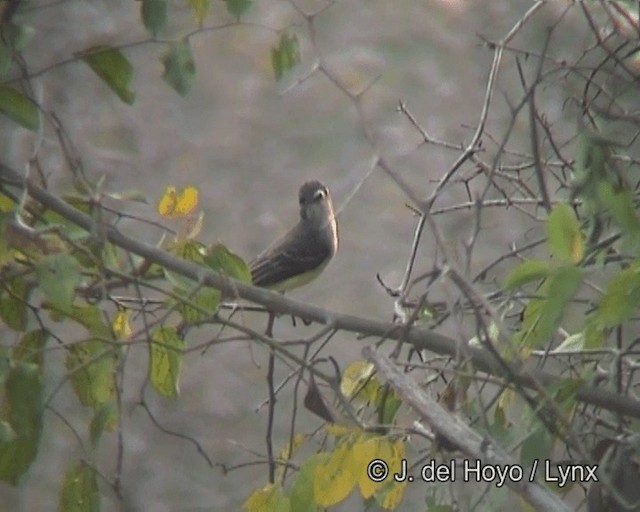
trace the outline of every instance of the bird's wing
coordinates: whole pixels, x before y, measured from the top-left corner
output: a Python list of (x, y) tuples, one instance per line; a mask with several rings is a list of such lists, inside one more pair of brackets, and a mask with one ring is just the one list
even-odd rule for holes
[(324, 242), (320, 233), (305, 233), (299, 225), (250, 263), (253, 284), (257, 286), (269, 287), (293, 277), (313, 270), (327, 261), (332, 256), (330, 247)]

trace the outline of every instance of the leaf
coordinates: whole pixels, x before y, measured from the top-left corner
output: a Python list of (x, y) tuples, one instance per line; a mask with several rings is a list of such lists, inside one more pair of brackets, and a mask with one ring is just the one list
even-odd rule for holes
[(312, 455), (305, 460), (300, 469), (296, 475), (291, 487), (289, 495), (290, 499), (291, 511), (302, 512), (317, 512), (319, 509), (315, 502), (314, 495), (314, 480), (316, 467), (320, 459), (318, 456)]
[(167, 218), (179, 218), (190, 214), (194, 211), (198, 204), (198, 189), (192, 186), (186, 186), (179, 194), (174, 186), (166, 187), (164, 194), (158, 202), (157, 210), (160, 215)]
[(535, 422), (535, 425), (530, 428), (530, 434), (521, 445), (520, 461), (523, 466), (530, 467), (535, 459), (542, 460), (549, 455), (553, 442), (547, 429), (539, 422)]
[(44, 293), (51, 302), (61, 308), (67, 308), (71, 306), (75, 297), (75, 290), (81, 280), (80, 266), (77, 260), (71, 255), (65, 253), (61, 253), (45, 257), (39, 261), (36, 267), (36, 273), (39, 284)]
[(565, 266), (555, 270), (540, 288), (539, 292), (544, 297), (540, 299), (535, 298), (530, 300), (525, 309), (521, 328), (515, 339), (522, 348), (536, 349), (543, 343), (549, 340), (562, 320), (566, 306), (577, 290), (582, 281), (582, 269), (572, 266)]
[(83, 326), (90, 334), (97, 338), (112, 338), (112, 332), (110, 327), (104, 322), (102, 312), (96, 306), (74, 306), (63, 308), (56, 305), (48, 305), (52, 311), (51, 312), (53, 320), (59, 320), (62, 318), (68, 318)]
[(5, 393), (2, 410), (4, 420), (8, 422), (15, 433), (17, 437), (12, 440), (0, 442), (0, 479), (16, 485), (20, 477), (27, 471), (37, 454), (42, 431), (43, 395), (43, 387), (41, 371), (37, 365), (26, 363), (18, 363), (10, 371), (5, 384)]
[(584, 251), (584, 242), (579, 222), (574, 212), (570, 206), (564, 203), (556, 205), (550, 214), (547, 223), (547, 230), (548, 242), (552, 255), (562, 263), (577, 263), (582, 259)]
[(208, 13), (210, 6), (210, 0), (187, 0), (188, 5), (190, 6), (192, 10), (197, 23), (200, 25), (202, 25)]
[(3, 24), (2, 31), (2, 38), (0, 38), (0, 76), (6, 76), (13, 69), (16, 53), (24, 50), (36, 32), (32, 27), (25, 25), (19, 25), (14, 22)]
[(272, 67), (277, 81), (281, 79), (285, 73), (291, 69), (300, 62), (301, 59), (298, 39), (296, 35), (289, 35), (287, 32), (281, 35), (278, 46), (272, 49), (271, 52)]
[(28, 332), (24, 334), (19, 342), (13, 349), (13, 360), (37, 365), (42, 372), (44, 362), (43, 350), (49, 337), (49, 332), (44, 329), (36, 329)]
[(84, 51), (79, 55), (122, 101), (128, 104), (132, 104), (135, 99), (135, 93), (130, 87), (133, 75), (133, 68), (131, 64), (121, 51), (115, 48), (101, 46)]
[(24, 331), (27, 326), (27, 298), (29, 291), (27, 284), (23, 277), (16, 277), (8, 279), (0, 285), (0, 317), (5, 323), (10, 328), (17, 331)]
[(114, 333), (119, 340), (126, 340), (130, 338), (132, 334), (132, 330), (129, 322), (130, 312), (129, 310), (118, 310), (113, 321), (112, 328)]
[(507, 290), (512, 290), (520, 287), (533, 281), (536, 281), (546, 277), (549, 273), (550, 267), (548, 263), (540, 260), (528, 260), (521, 263), (514, 269), (510, 272), (506, 279), (505, 288)]
[(243, 259), (231, 251), (222, 243), (218, 242), (208, 250), (204, 258), (204, 262), (212, 269), (230, 277), (237, 279), (246, 283), (251, 283), (251, 273), (247, 264)]
[(163, 395), (169, 397), (177, 397), (179, 394), (179, 382), (182, 359), (182, 351), (185, 346), (184, 340), (178, 336), (176, 329), (172, 327), (161, 327), (152, 334), (151, 341), (151, 359), (149, 367), (150, 379), (153, 386)]
[(145, 28), (155, 37), (163, 30), (164, 30), (167, 24), (167, 0), (142, 0), (141, 13)]
[(573, 351), (578, 352), (584, 350), (585, 341), (585, 337), (584, 333), (577, 333), (566, 337), (561, 344), (550, 352), (551, 353)]
[(97, 407), (90, 424), (89, 429), (91, 443), (94, 448), (96, 447), (104, 431), (113, 431), (117, 424), (118, 415), (116, 406), (114, 402), (105, 402)]
[(73, 466), (66, 472), (60, 495), (58, 507), (58, 512), (99, 512), (100, 508), (100, 496), (95, 471), (86, 462), (79, 462)]
[(269, 483), (262, 488), (254, 491), (243, 504), (243, 509), (247, 512), (289, 512), (292, 510), (290, 506), (289, 499), (285, 496), (281, 486), (273, 483)]
[(354, 466), (361, 468), (357, 473), (357, 481), (362, 497), (368, 499), (384, 486), (384, 481), (375, 481), (370, 478), (366, 469), (370, 462), (378, 458), (380, 437), (373, 437), (366, 434), (358, 436), (353, 444), (352, 449), (352, 457), (354, 462)]
[(107, 402), (114, 400), (115, 396), (115, 386), (116, 360), (113, 354), (114, 348), (106, 342), (92, 339), (71, 345), (66, 360), (66, 365), (73, 388), (80, 401), (83, 405), (96, 408)]
[(334, 450), (320, 459), (315, 469), (314, 488), (314, 494), (317, 505), (321, 507), (329, 507), (343, 501), (350, 493), (358, 481), (353, 472), (352, 455), (351, 451), (353, 443), (346, 440), (338, 443)]
[(628, 190), (624, 190), (616, 192), (611, 184), (607, 182), (602, 182), (598, 184), (598, 199), (608, 210), (615, 223), (618, 225), (621, 230), (625, 240), (632, 248), (637, 248), (638, 241), (640, 237), (640, 222), (637, 217), (636, 210), (634, 203), (635, 198), (633, 193)]
[(185, 38), (180, 41), (171, 44), (169, 50), (162, 58), (162, 63), (164, 67), (163, 79), (169, 85), (179, 94), (183, 97), (187, 95), (193, 84), (196, 72), (196, 68), (188, 38)]
[[(345, 398), (352, 399), (357, 392), (359, 397), (371, 401), (375, 400), (379, 386), (373, 378), (375, 374), (375, 367), (371, 362), (363, 360), (355, 360), (347, 366), (343, 373), (340, 385), (340, 389)], [(370, 383), (374, 384), (371, 386), (366, 386)]]
[[(392, 442), (387, 438), (382, 438), (379, 444), (379, 449), (377, 458), (387, 461), (390, 473), (399, 473), (401, 468), (401, 462), (405, 455), (405, 444), (402, 439)], [(401, 502), (406, 487), (407, 481), (397, 482), (393, 479), (388, 479), (380, 491), (375, 495), (384, 509), (391, 510), (395, 510)]]
[(249, 8), (253, 2), (252, 0), (224, 0), (226, 4), (228, 12), (238, 20)]
[(636, 262), (625, 269), (617, 273), (611, 280), (607, 286), (596, 313), (598, 321), (605, 327), (616, 327), (629, 319), (636, 311), (640, 305), (640, 263)]
[(0, 85), (0, 112), (21, 126), (35, 132), (39, 131), (40, 125), (40, 114), (37, 105), (20, 91), (8, 85)]

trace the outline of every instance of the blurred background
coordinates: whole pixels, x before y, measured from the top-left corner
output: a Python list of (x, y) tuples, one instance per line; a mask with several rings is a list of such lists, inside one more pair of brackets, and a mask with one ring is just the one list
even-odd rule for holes
[[(34, 81), (43, 104), (60, 117), (92, 180), (104, 174), (108, 191), (141, 190), (150, 204), (127, 203), (114, 206), (146, 219), (159, 220), (155, 207), (166, 186), (197, 186), (205, 219), (200, 240), (208, 244), (220, 240), (248, 261), (298, 220), (297, 189), (307, 179), (318, 179), (330, 188), (339, 213), (341, 250), (321, 277), (290, 296), (336, 311), (385, 320), (393, 317), (393, 302), (376, 280), (377, 273), (389, 287), (397, 286), (402, 278), (416, 221), (401, 191), (381, 170), (370, 166), (376, 153), (383, 154), (402, 177), (424, 197), (460, 153), (420, 143), (422, 138), (396, 108), (402, 100), (432, 137), (456, 144), (467, 144), (478, 121), (493, 53), (480, 39), (499, 40), (532, 4), (527, 0), (456, 1), (350, 0), (331, 4), (305, 0), (294, 4), (307, 13), (327, 8), (314, 19), (314, 40), (296, 9), (288, 2), (256, 0), (240, 24), (202, 31), (191, 38), (197, 69), (195, 85), (184, 99), (161, 81), (161, 42), (134, 44), (124, 51), (135, 67), (136, 103), (124, 105), (84, 63), (74, 60), (74, 53), (98, 44), (121, 44), (149, 40), (139, 17), (140, 2), (109, 0), (31, 2), (26, 21), (37, 30), (26, 57), (32, 71), (48, 69)], [(160, 431), (136, 404), (146, 372), (145, 349), (132, 350), (126, 373), (123, 484), (124, 503), (112, 497), (103, 500), (103, 510), (172, 511), (238, 510), (250, 492), (267, 481), (266, 464), (250, 465), (225, 474), (219, 465), (212, 470), (189, 441)], [(228, 467), (257, 460), (255, 453), (263, 454), (266, 420), (265, 349), (243, 343), (219, 345), (185, 357), (180, 400), (165, 400), (148, 391), (145, 397), (162, 427), (196, 439), (212, 460)], [(19, 488), (0, 483), (1, 510), (52, 511), (67, 463), (87, 456), (68, 427), (56, 415), (47, 415), (42, 452)], [(527, 224), (502, 223), (499, 215), (487, 217), (478, 244), (479, 268), (522, 237)], [(278, 82), (274, 78), (269, 52), (286, 26), (300, 38), (302, 63)], [(2, 117), (0, 142), (6, 162), (21, 170), (33, 147), (33, 136)], [(517, 40), (522, 47), (541, 48), (547, 25), (565, 8), (565, 1), (549, 2)], [(60, 191), (71, 191), (71, 181), (55, 140), (45, 140), (41, 151), (53, 186)], [(510, 91), (520, 87), (515, 72), (498, 86), (488, 132), (500, 134), (511, 113), (507, 106)], [(470, 235), (472, 211), (439, 218), (455, 254)], [(358, 358), (365, 340), (337, 335), (324, 350), (343, 366)], [(163, 40), (172, 40), (197, 28), (189, 8), (177, 2), (171, 6), (170, 27)], [(52, 403), (71, 423), (89, 418), (69, 389), (63, 388)], [(352, 101), (322, 73), (310, 73), (318, 57), (353, 95), (363, 91), (360, 118)], [(286, 393), (278, 404), (275, 436), (277, 448), (288, 439), (290, 408)], [(131, 219), (120, 223), (122, 230), (155, 245), (161, 232)], [(110, 478), (114, 470), (116, 439), (103, 443), (97, 457), (100, 470)], [(312, 330), (280, 317), (275, 331), (286, 338), (301, 337)], [(204, 26), (220, 26), (234, 22), (221, 2), (215, 4)], [(428, 271), (434, 256), (426, 233), (415, 271)], [(573, 42), (586, 35), (576, 28), (556, 35), (568, 42), (556, 44), (570, 55)], [(322, 422), (303, 411), (297, 428), (311, 430)], [(191, 333), (188, 344), (210, 340), (213, 334), (205, 329)], [(464, 193), (445, 192), (443, 205), (467, 200)], [(421, 504), (419, 488), (414, 502), (410, 492), (401, 510), (412, 510)], [(258, 313), (245, 320), (257, 328), (267, 319)], [(53, 354), (49, 368), (61, 368), (62, 354)], [(560, 100), (541, 91), (543, 106)], [(366, 139), (364, 129), (372, 135), (375, 147)], [(52, 371), (51, 382), (58, 382), (61, 376)], [(571, 13), (563, 23), (572, 28)]]

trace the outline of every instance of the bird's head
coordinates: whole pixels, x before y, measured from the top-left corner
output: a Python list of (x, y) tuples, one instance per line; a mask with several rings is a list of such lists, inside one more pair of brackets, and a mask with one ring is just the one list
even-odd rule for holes
[(318, 181), (308, 181), (302, 185), (299, 191), (299, 195), (300, 215), (302, 220), (306, 222), (319, 223), (324, 223), (333, 218), (334, 215), (332, 203), (328, 188)]

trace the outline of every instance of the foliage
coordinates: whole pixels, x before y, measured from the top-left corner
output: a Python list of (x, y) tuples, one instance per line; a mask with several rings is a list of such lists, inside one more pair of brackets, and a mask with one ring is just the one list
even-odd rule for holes
[[(0, 320), (8, 335), (0, 346), (0, 479), (18, 488), (39, 456), (47, 435), (53, 404), (62, 388), (71, 392), (85, 416), (82, 431), (70, 426), (85, 456), (71, 460), (63, 471), (57, 500), (59, 511), (101, 510), (107, 485), (120, 497), (122, 456), (116, 457), (116, 477), (103, 472), (106, 438), (122, 450), (124, 376), (133, 346), (145, 346), (147, 359), (140, 405), (148, 408), (145, 391), (161, 401), (180, 400), (180, 384), (189, 367), (185, 354), (217, 344), (226, 330), (234, 332), (227, 340), (249, 342), (269, 355), (266, 481), (252, 483), (243, 506), (246, 511), (319, 511), (357, 496), (366, 508), (401, 510), (411, 489), (398, 475), (428, 464), (450, 451), (480, 460), (488, 451), (506, 452), (517, 467), (530, 469), (542, 460), (566, 459), (606, 467), (604, 499), (636, 499), (635, 488), (617, 477), (623, 460), (639, 456), (633, 444), (640, 408), (631, 391), (636, 388), (637, 313), (640, 302), (639, 142), (637, 49), (627, 50), (637, 39), (638, 21), (627, 2), (608, 9), (590, 2), (568, 7), (588, 29), (592, 40), (572, 62), (555, 57), (552, 36), (564, 26), (560, 16), (542, 48), (517, 49), (543, 2), (535, 3), (503, 40), (486, 44), (494, 58), (480, 120), (468, 146), (433, 139), (403, 102), (398, 109), (427, 147), (459, 151), (459, 157), (428, 192), (410, 186), (403, 173), (384, 157), (362, 108), (368, 87), (354, 92), (323, 58), (316, 35), (317, 13), (306, 13), (293, 4), (301, 22), (275, 28), (244, 20), (254, 12), (251, 0), (226, 0), (221, 11), (210, 0), (187, 0), (183, 5), (195, 27), (179, 31), (173, 26), (180, 9), (167, 0), (141, 0), (139, 17), (147, 39), (82, 48), (70, 59), (91, 70), (92, 84), (103, 82), (97, 102), (112, 96), (129, 106), (142, 95), (132, 55), (134, 46), (151, 45), (163, 81), (182, 98), (191, 92), (205, 63), (197, 62), (199, 37), (214, 30), (266, 30), (272, 38), (262, 55), (279, 83), (301, 70), (306, 42), (317, 52), (311, 71), (294, 86), (319, 73), (344, 94), (372, 148), (375, 163), (404, 195), (419, 218), (409, 259), (401, 286), (393, 289), (377, 277), (402, 321), (386, 322), (322, 311), (252, 287), (250, 266), (222, 242), (200, 242), (205, 216), (198, 187), (166, 185), (152, 221), (132, 217), (141, 225), (160, 225), (164, 234), (152, 248), (119, 231), (119, 223), (132, 203), (148, 200), (136, 190), (108, 191), (103, 178), (91, 178), (74, 155), (64, 127), (38, 94), (24, 53), (38, 33), (28, 25), (31, 11), (5, 5), (0, 12), (0, 114), (16, 128), (24, 128), (39, 137), (33, 156), (21, 162), (29, 174), (29, 185), (0, 158)], [(508, 250), (484, 267), (474, 252), (493, 207), (509, 222), (516, 213), (525, 215), (539, 239)], [(337, 333), (373, 343), (396, 340), (390, 355), (412, 381), (384, 377), (377, 360), (357, 360), (342, 369), (324, 346)], [(263, 334), (233, 315), (252, 312), (240, 299), (258, 303), (277, 313), (288, 312), (325, 325), (301, 341), (274, 335), (273, 321)], [(42, 140), (56, 140), (72, 175), (73, 194), (62, 197), (52, 193), (46, 179), (52, 171), (38, 153)], [(459, 421), (485, 439), (487, 445), (474, 452), (448, 423), (427, 416), (410, 397), (411, 389), (435, 395), (448, 421)], [(490, 132), (486, 123), (508, 69), (517, 69), (522, 98), (508, 102), (510, 121)], [(289, 391), (288, 380), (296, 381), (289, 438), (275, 455), (272, 430), (278, 395)], [(481, 483), (470, 491), (477, 510), (490, 502), (509, 507), (516, 497), (541, 510), (536, 498), (514, 485), (508, 493)], [(453, 251), (437, 215), (473, 211), (463, 256)], [(451, 478), (431, 483), (420, 496), (429, 510), (453, 510)], [(580, 109), (558, 113), (536, 103), (540, 91), (554, 88), (568, 101), (580, 90)], [(305, 412), (325, 421), (315, 432), (302, 431), (295, 423), (300, 390), (306, 387)], [(417, 269), (425, 225), (430, 227), (434, 249), (432, 270)], [(528, 112), (530, 152), (510, 148), (512, 134)], [(546, 499), (562, 501), (572, 486), (552, 488), (539, 478), (532, 486)], [(436, 209), (435, 204), (459, 192), (481, 191), (473, 200)], [(194, 347), (190, 335), (202, 326), (213, 333), (206, 347)], [(293, 372), (281, 388), (273, 381), (275, 363), (282, 362)], [(624, 445), (629, 457), (614, 456)], [(447, 301), (433, 304), (430, 293)], [(38, 73), (50, 73), (65, 60)], [(48, 374), (63, 376), (53, 385)], [(567, 132), (565, 117), (575, 126)]]

